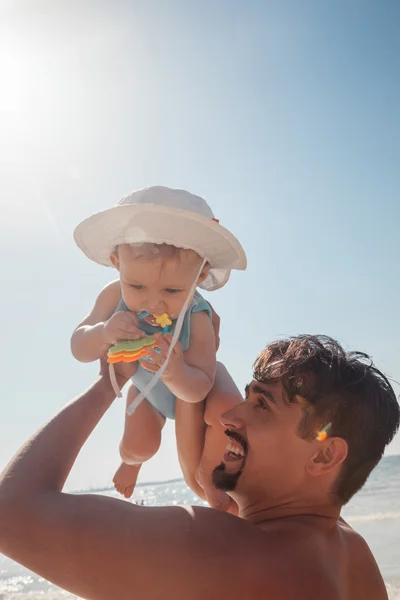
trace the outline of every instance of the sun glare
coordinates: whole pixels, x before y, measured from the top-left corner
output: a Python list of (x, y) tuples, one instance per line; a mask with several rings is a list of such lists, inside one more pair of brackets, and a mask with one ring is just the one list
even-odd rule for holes
[(19, 115), (23, 107), (24, 89), (24, 80), (27, 80), (24, 76), (24, 67), (22, 59), (13, 53), (12, 46), (8, 46), (4, 39), (0, 44), (0, 75), (2, 84), (0, 98), (0, 113), (4, 119)]

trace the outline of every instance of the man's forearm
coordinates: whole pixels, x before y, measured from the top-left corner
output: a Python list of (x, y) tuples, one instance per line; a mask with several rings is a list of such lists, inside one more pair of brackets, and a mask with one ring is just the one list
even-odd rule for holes
[(102, 357), (111, 345), (104, 340), (104, 323), (101, 322), (93, 326), (85, 325), (77, 328), (74, 332), (71, 339), (71, 350), (74, 357), (81, 362), (91, 362), (97, 360)]
[[(107, 377), (101, 376), (89, 389), (65, 407), (21, 448), (0, 476), (0, 510), (11, 503), (26, 499), (30, 501), (35, 493), (61, 490), (81, 448), (115, 398), (115, 394)], [(125, 381), (121, 377), (119, 384), (124, 385)]]
[(198, 368), (190, 365), (184, 364), (179, 374), (170, 379), (168, 377), (162, 378), (164, 382), (172, 393), (178, 398), (181, 398), (183, 401), (191, 403), (196, 403), (205, 399), (212, 387), (213, 383), (213, 379), (210, 379), (205, 372)]

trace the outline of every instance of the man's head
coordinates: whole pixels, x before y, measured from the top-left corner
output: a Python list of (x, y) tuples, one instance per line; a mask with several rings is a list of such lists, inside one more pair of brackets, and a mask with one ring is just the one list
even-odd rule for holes
[[(173, 319), (177, 318), (186, 300), (201, 266), (202, 258), (192, 250), (178, 248), (167, 244), (122, 244), (111, 254), (111, 261), (115, 268), (119, 269), (122, 295), (125, 303), (129, 309), (137, 313), (144, 311), (154, 314), (166, 313)], [(198, 286), (207, 278), (209, 266), (205, 265), (197, 281)]]
[[(323, 501), (324, 497), (339, 505), (346, 503), (363, 485), (371, 471), (382, 457), (386, 445), (391, 441), (399, 426), (400, 414), (399, 406), (389, 381), (373, 364), (367, 355), (357, 352), (346, 353), (340, 345), (329, 337), (303, 335), (272, 343), (261, 353), (254, 364), (254, 379), (246, 389), (246, 401), (224, 415), (223, 420), (228, 438), (228, 451), (223, 462), (214, 472), (214, 483), (218, 487), (256, 503), (264, 496), (268, 498), (268, 502), (289, 505), (299, 498)], [(318, 440), (318, 433), (329, 424), (326, 440)]]

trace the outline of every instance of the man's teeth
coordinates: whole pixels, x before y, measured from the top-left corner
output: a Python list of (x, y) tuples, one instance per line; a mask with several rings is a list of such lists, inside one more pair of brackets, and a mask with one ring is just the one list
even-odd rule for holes
[(230, 442), (228, 442), (227, 447), (227, 451), (235, 455), (240, 456), (245, 456), (243, 449), (236, 445)]

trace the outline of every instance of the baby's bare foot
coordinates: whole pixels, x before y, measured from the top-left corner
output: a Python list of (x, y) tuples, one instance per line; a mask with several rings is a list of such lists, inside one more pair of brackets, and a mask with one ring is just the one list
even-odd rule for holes
[(126, 498), (130, 498), (132, 496), (136, 483), (137, 478), (141, 465), (129, 465), (125, 463), (121, 463), (113, 478), (113, 481), (115, 489)]

